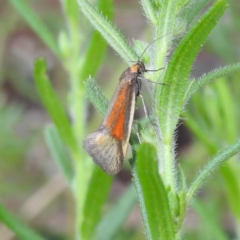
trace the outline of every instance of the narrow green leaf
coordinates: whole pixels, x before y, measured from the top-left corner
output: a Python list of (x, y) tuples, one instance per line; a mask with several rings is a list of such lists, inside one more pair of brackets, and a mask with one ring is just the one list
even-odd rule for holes
[(73, 153), (77, 153), (78, 151), (78, 147), (75, 140), (69, 121), (67, 118), (66, 114), (63, 109), (56, 94), (53, 89), (49, 80), (46, 74), (46, 67), (44, 59), (39, 59), (35, 61), (34, 75), (34, 79), (39, 93), (43, 103), (52, 119), (60, 135), (63, 140), (73, 152)]
[(157, 25), (158, 21), (156, 14), (156, 11), (152, 2), (153, 1), (147, 0), (141, 0), (141, 2), (142, 8), (145, 14), (145, 15), (150, 22), (154, 25)]
[(113, 237), (117, 232), (129, 214), (130, 211), (136, 201), (136, 195), (135, 190), (133, 185), (131, 185), (128, 188), (125, 192), (117, 202), (105, 215), (98, 225), (96, 231), (95, 238), (93, 239), (100, 240), (109, 240), (113, 239)]
[(45, 127), (45, 136), (47, 144), (50, 150), (51, 154), (57, 165), (58, 165), (66, 179), (68, 180), (68, 183), (71, 183), (74, 175), (74, 173), (70, 157), (65, 146), (56, 129), (53, 125), (52, 125)]
[(216, 223), (212, 213), (209, 212), (199, 200), (195, 199), (194, 200), (191, 204), (194, 210), (200, 216), (201, 220), (207, 229), (207, 230), (211, 235), (211, 239), (223, 240), (227, 240), (229, 239), (225, 234), (221, 228)]
[(24, 19), (27, 23), (38, 35), (47, 46), (59, 57), (60, 57), (60, 53), (56, 43), (56, 40), (49, 29), (44, 24), (36, 14), (30, 9), (25, 0), (10, 0), (11, 3), (17, 11)]
[(166, 191), (163, 183), (159, 174), (158, 173), (158, 169), (156, 157), (156, 152), (155, 148), (151, 145), (146, 143), (142, 143), (137, 151), (136, 166), (133, 167), (133, 173), (134, 181), (141, 210), (145, 231), (146, 236), (148, 240), (152, 240), (159, 239), (167, 240), (174, 239), (174, 231), (173, 220), (171, 216), (170, 208)]
[(119, 31), (95, 8), (86, 0), (78, 0), (82, 13), (86, 16), (91, 23), (101, 34), (117, 53), (128, 63), (131, 61), (138, 59), (138, 57), (131, 47), (130, 47), (125, 39)]
[(90, 239), (93, 234), (96, 227), (101, 217), (103, 209), (105, 203), (111, 186), (112, 180), (113, 178), (102, 171), (99, 167), (95, 166), (94, 167), (94, 168), (92, 176), (90, 182), (88, 186), (88, 190), (85, 202), (84, 208), (83, 219), (84, 219), (81, 226), (81, 235), (82, 239)]
[(1, 222), (2, 222), (17, 235), (18, 239), (27, 240), (27, 239), (36, 240), (44, 240), (44, 238), (43, 238), (21, 222), (14, 216), (10, 213), (0, 204), (0, 218)]
[(99, 87), (94, 80), (95, 79), (89, 78), (86, 82), (86, 89), (87, 97), (88, 97), (90, 101), (101, 115), (103, 116), (106, 112), (108, 107), (108, 101), (107, 99)]
[(204, 75), (197, 79), (193, 79), (189, 85), (187, 92), (186, 90), (185, 98), (184, 102), (186, 103), (190, 97), (204, 85), (204, 84), (209, 83), (213, 80), (223, 77), (227, 77), (227, 76), (231, 75), (240, 71), (240, 63), (238, 63), (217, 69), (216, 69)]
[(197, 23), (189, 32), (183, 39), (177, 48), (169, 62), (164, 82), (170, 86), (162, 88), (160, 97), (159, 95), (159, 91), (156, 92), (157, 102), (160, 107), (155, 108), (160, 120), (160, 124), (163, 132), (167, 137), (171, 137), (178, 122), (179, 116), (182, 110), (184, 95), (186, 89), (187, 81), (191, 68), (193, 61), (202, 45), (205, 41), (208, 35), (213, 28), (216, 24), (217, 20), (221, 17), (226, 7), (226, 0), (218, 0), (211, 8)]
[(215, 171), (218, 170), (221, 165), (229, 159), (240, 151), (240, 139), (233, 144), (221, 151), (214, 157), (210, 160), (200, 172), (198, 176), (196, 178), (192, 183), (188, 191), (187, 196), (187, 201), (189, 202), (197, 191), (200, 189), (205, 182), (206, 181), (210, 178)]
[[(84, 80), (88, 78), (91, 74), (93, 77), (96, 73), (100, 64), (101, 63), (105, 53), (107, 46), (106, 42), (98, 31), (94, 31), (88, 48), (84, 58), (84, 64), (82, 65), (81, 70), (79, 74), (80, 78)], [(113, 0), (99, 0), (99, 11), (102, 11), (105, 16), (107, 16), (110, 22), (113, 18)]]

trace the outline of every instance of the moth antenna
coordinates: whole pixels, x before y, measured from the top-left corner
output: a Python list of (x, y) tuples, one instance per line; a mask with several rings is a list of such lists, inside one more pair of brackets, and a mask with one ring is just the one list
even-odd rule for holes
[(164, 67), (157, 69), (153, 70), (149, 70), (145, 69), (146, 72), (154, 72), (159, 71), (165, 68), (166, 67)]
[(168, 33), (156, 39), (149, 44), (144, 50), (140, 56), (139, 55), (138, 61), (140, 61), (140, 59), (141, 59), (143, 55), (149, 47), (157, 41), (161, 39), (171, 33)]
[(138, 77), (138, 79), (150, 82), (156, 84), (168, 86), (171, 86), (169, 84), (156, 82), (150, 80), (142, 77)]

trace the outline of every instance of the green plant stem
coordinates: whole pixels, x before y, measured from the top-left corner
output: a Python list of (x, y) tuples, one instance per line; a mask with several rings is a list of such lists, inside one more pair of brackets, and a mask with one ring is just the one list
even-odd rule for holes
[(77, 140), (77, 142), (81, 142), (83, 139), (85, 134), (84, 133), (84, 123), (83, 114), (85, 110), (84, 107), (84, 89), (83, 80), (85, 79), (79, 79), (79, 74), (78, 76), (80, 65), (79, 61), (79, 57), (80, 47), (78, 41), (79, 37), (78, 36), (78, 27), (74, 24), (69, 28), (70, 34), (71, 47), (70, 58), (67, 63), (66, 67), (69, 73), (70, 80), (71, 86), (71, 90), (69, 102), (69, 106), (71, 106), (71, 112), (73, 120), (73, 130), (75, 137)]
[[(70, 74), (71, 84), (71, 95), (69, 101), (69, 106), (71, 106), (71, 111), (73, 118), (73, 132), (78, 143), (81, 143), (84, 138), (85, 134), (84, 127), (85, 127), (84, 122), (84, 117), (83, 113), (85, 112), (85, 101), (83, 101), (84, 97), (84, 88), (83, 83), (83, 79), (79, 79), (78, 73), (79, 68), (76, 65), (77, 59), (73, 54), (71, 70), (69, 70)], [(87, 164), (86, 154), (84, 153), (82, 148), (80, 148), (78, 157), (74, 157), (75, 163), (75, 181), (74, 192), (76, 200), (76, 209), (77, 207), (76, 216), (76, 235), (82, 240), (81, 231), (81, 225), (84, 220), (83, 217), (84, 205), (87, 192), (88, 186), (87, 182), (90, 176), (92, 169), (91, 170), (92, 165)]]
[(76, 202), (76, 235), (77, 239), (82, 239), (81, 228), (82, 223), (84, 220), (84, 213), (83, 215), (84, 209), (84, 205), (86, 197), (88, 187), (87, 180), (88, 175), (86, 174), (88, 173), (86, 168), (84, 165), (82, 160), (87, 158), (86, 157), (83, 153), (80, 157), (81, 157), (81, 161), (76, 161), (76, 166), (75, 170), (76, 172), (75, 176), (76, 176), (75, 182), (74, 191)]
[[(69, 104), (71, 107), (71, 111), (73, 119), (73, 131), (78, 143), (81, 143), (84, 138), (85, 135), (84, 126), (85, 128), (84, 119), (85, 106), (84, 95), (85, 95), (84, 90), (84, 84), (79, 82), (78, 73), (79, 72), (75, 71), (70, 75), (72, 85), (71, 86), (71, 94)], [(77, 161), (81, 159), (76, 159)]]
[[(162, 151), (161, 158), (167, 160), (164, 162), (164, 166), (161, 166), (161, 163), (159, 166), (159, 173), (163, 176), (164, 182), (168, 185), (166, 186), (171, 186), (171, 188), (174, 192), (175, 188), (175, 178), (173, 170), (175, 168), (174, 164), (174, 151), (173, 146), (174, 146), (172, 138), (167, 138), (169, 139), (164, 138), (162, 144)], [(164, 167), (164, 170), (163, 168)]]
[[(72, 125), (73, 133), (78, 144), (81, 143), (84, 138), (85, 134), (84, 115), (85, 110), (84, 91), (85, 88), (83, 83), (84, 79), (79, 78), (79, 73), (82, 66), (82, 61), (83, 59), (79, 57), (81, 37), (81, 34), (79, 34), (79, 25), (78, 12), (71, 11), (72, 8), (76, 8), (78, 4), (72, 5), (69, 0), (66, 4), (67, 8), (65, 12), (69, 28), (68, 29), (69, 52), (68, 59), (66, 59), (65, 66), (69, 74), (70, 88), (69, 103), (72, 120)], [(92, 164), (88, 164), (87, 160), (86, 155), (82, 148), (79, 148), (78, 154), (73, 156), (74, 161), (75, 165), (75, 176), (73, 188), (74, 193), (76, 202), (76, 237), (82, 240), (81, 225), (84, 220), (83, 218), (84, 206), (88, 188), (88, 184), (87, 183), (92, 171)]]

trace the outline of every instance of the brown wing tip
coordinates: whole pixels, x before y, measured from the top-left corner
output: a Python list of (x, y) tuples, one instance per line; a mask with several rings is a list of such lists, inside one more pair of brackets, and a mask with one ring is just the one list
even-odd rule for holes
[(124, 159), (123, 151), (122, 147), (121, 142), (107, 134), (100, 131), (97, 131), (87, 136), (83, 143), (84, 148), (92, 158), (97, 165), (101, 168), (109, 175), (115, 175), (121, 170)]

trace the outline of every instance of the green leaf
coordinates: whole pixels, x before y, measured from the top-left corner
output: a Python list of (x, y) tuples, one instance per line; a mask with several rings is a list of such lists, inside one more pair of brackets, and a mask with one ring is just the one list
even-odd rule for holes
[(128, 63), (131, 61), (138, 59), (138, 57), (131, 47), (130, 47), (125, 39), (119, 31), (114, 27), (110, 21), (109, 21), (95, 8), (86, 0), (78, 0), (82, 13), (86, 16), (91, 23), (101, 34), (117, 53)]
[(74, 175), (74, 173), (70, 157), (63, 142), (59, 135), (57, 129), (52, 125), (45, 127), (45, 135), (46, 141), (50, 150), (51, 154), (57, 165), (58, 165), (66, 179), (68, 180), (68, 183), (71, 183)]
[(184, 101), (184, 94), (186, 89), (187, 81), (194, 59), (202, 45), (205, 41), (208, 35), (213, 28), (216, 24), (217, 20), (221, 17), (226, 7), (226, 0), (218, 0), (211, 8), (197, 23), (189, 32), (183, 39), (177, 48), (172, 57), (168, 65), (167, 71), (165, 76), (164, 83), (168, 84), (169, 86), (162, 88), (160, 97), (158, 90), (156, 94), (158, 105), (156, 111), (159, 117), (160, 123), (163, 133), (167, 138), (171, 138), (174, 132), (176, 126), (178, 122), (180, 113), (181, 113)]
[[(79, 74), (80, 78), (84, 80), (88, 78), (91, 74), (93, 77), (96, 73), (100, 64), (101, 64), (107, 46), (106, 42), (98, 31), (94, 31), (88, 48), (86, 54), (85, 52), (84, 62), (81, 68), (81, 70)], [(111, 0), (99, 0), (99, 11), (102, 11), (104, 15), (108, 17), (108, 18), (110, 22), (113, 18), (113, 1)]]
[(88, 188), (87, 194), (85, 202), (83, 216), (83, 220), (81, 226), (81, 234), (82, 239), (90, 239), (93, 234), (96, 227), (101, 217), (103, 209), (105, 203), (111, 186), (112, 180), (113, 178), (104, 172), (97, 166), (95, 166), (93, 172)]
[(142, 143), (137, 151), (137, 156), (135, 166), (133, 166), (133, 172), (134, 182), (136, 189), (141, 210), (145, 231), (146, 237), (148, 240), (153, 239), (162, 239), (167, 240), (174, 239), (174, 231), (173, 220), (171, 214), (166, 190), (159, 174), (158, 173), (158, 168), (156, 158), (156, 152), (155, 148), (151, 145), (146, 143)]
[(141, 2), (142, 8), (144, 12), (146, 17), (153, 25), (157, 25), (158, 21), (156, 14), (156, 10), (154, 8), (152, 1), (148, 0), (141, 0)]
[(46, 74), (46, 67), (44, 59), (38, 59), (35, 63), (34, 74), (34, 78), (38, 91), (43, 103), (52, 119), (60, 135), (63, 140), (73, 152), (73, 153), (77, 154), (78, 150), (78, 146), (77, 145), (68, 119), (67, 118), (66, 114), (63, 109), (56, 94), (53, 89), (49, 80)]
[(113, 207), (107, 212), (98, 225), (96, 231), (95, 238), (93, 239), (100, 240), (111, 240), (117, 232), (122, 224), (129, 214), (129, 213), (133, 206), (136, 201), (136, 195), (135, 190), (133, 185), (130, 185), (123, 195), (121, 197)]
[(240, 71), (240, 63), (238, 63), (217, 69), (216, 69), (204, 75), (197, 79), (193, 79), (189, 85), (188, 89), (185, 94), (185, 98), (184, 102), (186, 103), (190, 97), (204, 85), (204, 84), (209, 83), (213, 80), (223, 77), (227, 77), (227, 76), (231, 75)]
[(200, 172), (198, 176), (196, 178), (192, 183), (188, 191), (187, 196), (187, 201), (189, 202), (194, 195), (200, 188), (204, 183), (204, 182), (208, 180), (216, 170), (218, 170), (221, 165), (229, 159), (240, 151), (240, 139), (233, 144), (221, 151), (214, 157), (210, 160)]
[(86, 82), (86, 90), (87, 96), (90, 101), (101, 115), (104, 116), (105, 112), (106, 113), (108, 106), (108, 100), (103, 93), (100, 88), (92, 78), (88, 78)]
[(11, 3), (17, 11), (24, 19), (27, 23), (38, 35), (47, 46), (59, 57), (60, 57), (60, 53), (56, 43), (56, 40), (49, 29), (48, 29), (36, 14), (32, 11), (24, 0), (10, 0)]
[(0, 220), (7, 226), (17, 235), (18, 239), (27, 240), (25, 239), (38, 240), (44, 240), (44, 238), (43, 238), (36, 233), (27, 226), (25, 225), (21, 222), (14, 216), (10, 213), (0, 204)]

